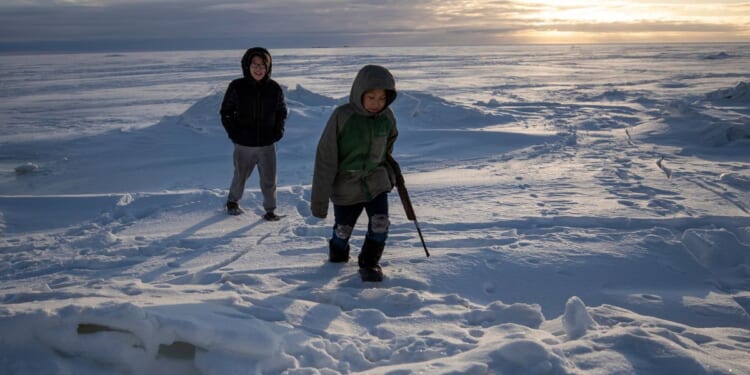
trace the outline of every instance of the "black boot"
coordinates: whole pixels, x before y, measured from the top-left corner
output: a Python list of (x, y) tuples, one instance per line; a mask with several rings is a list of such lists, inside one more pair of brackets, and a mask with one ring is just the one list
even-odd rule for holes
[(335, 248), (329, 239), (329, 261), (333, 263), (343, 263), (348, 262), (349, 258), (350, 246), (347, 244), (345, 249)]
[(237, 202), (227, 201), (226, 205), (228, 214), (234, 216), (242, 214), (244, 211), (239, 206)]
[(379, 261), (383, 252), (385, 244), (373, 241), (366, 238), (359, 256), (358, 259), (359, 271), (362, 281), (367, 282), (379, 282), (383, 280), (383, 274), (381, 266), (380, 268)]

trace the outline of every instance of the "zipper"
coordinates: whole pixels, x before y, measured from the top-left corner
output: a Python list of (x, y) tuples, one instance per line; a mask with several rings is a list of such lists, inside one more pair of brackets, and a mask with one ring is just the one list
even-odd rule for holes
[(256, 88), (255, 92), (254, 109), (254, 124), (256, 128), (256, 141), (260, 146), (261, 142), (261, 112), (260, 114), (261, 106), (260, 100), (261, 98), (261, 94), (260, 87), (257, 82), (255, 84)]

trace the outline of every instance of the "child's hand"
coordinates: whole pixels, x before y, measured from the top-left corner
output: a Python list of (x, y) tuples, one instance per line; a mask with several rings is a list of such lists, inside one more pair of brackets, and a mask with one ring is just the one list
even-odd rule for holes
[(314, 201), (311, 205), (311, 212), (313, 216), (320, 219), (324, 219), (327, 217), (328, 209), (328, 205), (326, 204), (327, 205), (315, 204)]

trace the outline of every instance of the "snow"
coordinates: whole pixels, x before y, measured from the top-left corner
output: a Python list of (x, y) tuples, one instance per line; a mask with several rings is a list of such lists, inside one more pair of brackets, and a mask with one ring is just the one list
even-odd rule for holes
[[(750, 76), (747, 44), (673, 45), (509, 46), (499, 47), (274, 50), (274, 76), (285, 88), (290, 112), (285, 138), (279, 143), (279, 222), (262, 221), (262, 197), (254, 174), (243, 199), (244, 215), (229, 217), (223, 209), (232, 172), (230, 144), (219, 123), (218, 108), (228, 81), (239, 75), (240, 51), (0, 56), (0, 322), (0, 374), (589, 374), (750, 374)], [(357, 69), (367, 63), (384, 64), (395, 74), (400, 95), (393, 105), (401, 133), (395, 148), (431, 257), (425, 257), (414, 223), (406, 219), (395, 191), (391, 195), (391, 231), (382, 263), (386, 277), (382, 283), (361, 283), (354, 263), (328, 264), (326, 242), (334, 220), (312, 218), (309, 203), (313, 158), (319, 134), (333, 108), (345, 100)], [(362, 217), (351, 240), (355, 257), (365, 231)]]

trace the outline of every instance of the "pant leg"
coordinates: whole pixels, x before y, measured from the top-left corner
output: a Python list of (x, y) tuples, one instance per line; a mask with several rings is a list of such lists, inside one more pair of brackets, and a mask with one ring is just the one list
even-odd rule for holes
[(266, 212), (270, 212), (275, 210), (277, 206), (277, 194), (276, 189), (277, 185), (276, 156), (276, 145), (272, 143), (272, 145), (261, 147), (258, 156), (258, 162), (259, 180), (261, 191), (263, 195), (263, 206)]
[(364, 204), (356, 204), (347, 206), (334, 205), (335, 224), (334, 224), (332, 237), (330, 243), (331, 247), (342, 251), (346, 249), (352, 232), (357, 220), (364, 208)]
[(370, 201), (366, 203), (365, 208), (368, 218), (368, 230), (366, 235), (366, 239), (381, 244), (385, 244), (388, 234), (389, 226), (388, 193), (385, 192), (380, 194)]
[(238, 202), (243, 197), (246, 181), (250, 176), (257, 162), (257, 152), (254, 152), (253, 148), (240, 145), (234, 144), (233, 160), (234, 166), (234, 175), (231, 183), (227, 200), (233, 202)]

